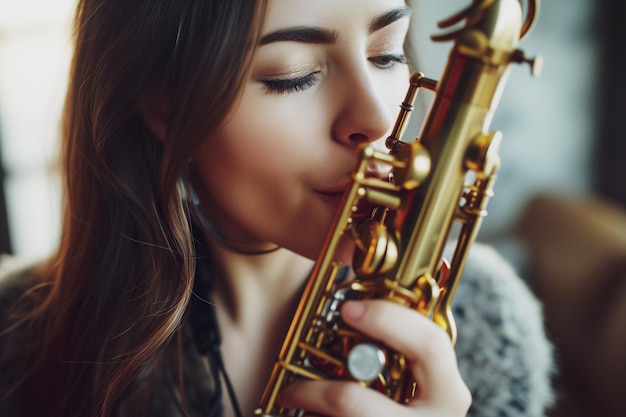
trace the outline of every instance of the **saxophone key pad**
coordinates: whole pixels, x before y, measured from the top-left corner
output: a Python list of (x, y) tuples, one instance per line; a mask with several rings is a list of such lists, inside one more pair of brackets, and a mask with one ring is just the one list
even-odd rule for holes
[(352, 349), (348, 355), (347, 362), (348, 370), (353, 378), (360, 382), (369, 382), (375, 379), (382, 371), (386, 363), (386, 358), (384, 352), (378, 347), (369, 343), (361, 343), (352, 348)]

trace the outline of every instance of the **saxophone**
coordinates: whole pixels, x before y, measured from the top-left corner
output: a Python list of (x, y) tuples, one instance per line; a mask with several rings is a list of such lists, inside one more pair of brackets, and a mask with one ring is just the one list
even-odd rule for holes
[[(465, 9), (439, 23), (439, 27), (449, 31), (432, 37), (433, 41), (454, 41), (444, 72), (439, 83), (419, 73), (411, 74), (409, 87), (392, 131), (386, 142), (388, 153), (364, 146), (352, 176), (352, 185), (346, 192), (305, 289), (255, 415), (260, 416), (300, 416), (303, 410), (286, 410), (275, 404), (284, 385), (295, 378), (324, 379), (348, 379), (377, 390), (398, 402), (408, 402), (418, 389), (404, 356), (381, 343), (356, 332), (341, 321), (339, 311), (345, 299), (387, 299), (424, 314), (445, 330), (454, 344), (456, 337), (456, 327), (451, 308), (451, 302), (470, 247), (486, 214), (486, 208), (500, 163), (499, 148), (502, 134), (488, 129), (513, 63), (529, 63), (534, 76), (540, 71), (541, 57), (529, 59), (516, 46), (531, 29), (538, 17), (539, 0), (529, 0), (524, 20), (521, 0), (474, 0)], [(433, 91), (435, 98), (422, 129), (421, 137), (412, 142), (400, 141), (420, 87)], [(342, 261), (336, 253), (339, 243), (346, 238), (352, 240), (355, 247), (351, 263)], [(368, 165), (387, 166), (391, 174), (387, 180), (368, 175)], [(450, 262), (441, 259), (447, 241), (456, 242)], [(371, 207), (367, 216), (356, 216), (357, 208), (364, 203)]]

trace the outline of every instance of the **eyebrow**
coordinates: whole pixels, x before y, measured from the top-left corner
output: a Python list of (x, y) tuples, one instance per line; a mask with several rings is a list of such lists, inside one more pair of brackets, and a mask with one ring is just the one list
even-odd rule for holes
[(335, 43), (338, 37), (338, 33), (336, 31), (313, 27), (292, 27), (290, 28), (280, 29), (269, 33), (263, 36), (260, 41), (260, 45), (283, 41), (291, 41), (304, 43), (327, 44)]
[[(264, 45), (275, 42), (288, 41), (316, 44), (331, 44), (336, 42), (339, 36), (337, 31), (317, 27), (299, 26), (276, 30), (261, 37), (259, 45)], [(411, 16), (412, 12), (410, 8), (406, 7), (394, 9), (375, 18), (371, 21), (368, 27), (369, 35), (391, 24), (396, 21), (405, 17)]]
[(407, 6), (401, 8), (395, 9), (373, 19), (369, 26), (369, 32), (370, 34), (379, 30), (391, 24), (392, 23), (405, 17), (410, 17), (412, 14), (412, 10)]

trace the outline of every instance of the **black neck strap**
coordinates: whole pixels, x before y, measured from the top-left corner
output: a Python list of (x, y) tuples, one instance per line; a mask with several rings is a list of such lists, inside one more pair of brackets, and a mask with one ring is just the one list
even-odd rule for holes
[(200, 228), (192, 223), (196, 262), (193, 292), (190, 304), (190, 318), (195, 340), (199, 353), (206, 356), (208, 360), (211, 374), (215, 382), (215, 391), (211, 400), (211, 406), (208, 417), (217, 417), (223, 413), (222, 402), (223, 395), (222, 380), (225, 384), (234, 412), (237, 417), (243, 416), (233, 387), (225, 369), (221, 351), (221, 337), (214, 304), (210, 301), (212, 288), (210, 263), (210, 257)]

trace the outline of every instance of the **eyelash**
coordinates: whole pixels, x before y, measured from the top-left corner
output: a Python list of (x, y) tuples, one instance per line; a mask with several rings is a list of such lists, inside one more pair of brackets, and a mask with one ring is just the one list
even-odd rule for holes
[(390, 69), (394, 68), (398, 64), (404, 65), (408, 63), (406, 56), (403, 54), (388, 54), (369, 58), (368, 60), (373, 63), (377, 66), (382, 69)]
[(320, 71), (317, 71), (304, 76), (288, 79), (263, 79), (261, 80), (264, 85), (266, 92), (272, 94), (284, 94), (303, 91), (315, 86), (318, 83)]
[[(273, 79), (269, 78), (260, 80), (264, 85), (266, 92), (270, 94), (285, 94), (304, 91), (315, 86), (319, 81), (320, 70), (303, 76), (289, 79)], [(369, 58), (367, 59), (379, 68), (384, 70), (388, 69), (392, 69), (399, 64), (403, 65), (407, 63), (406, 55), (401, 54), (388, 54)]]

